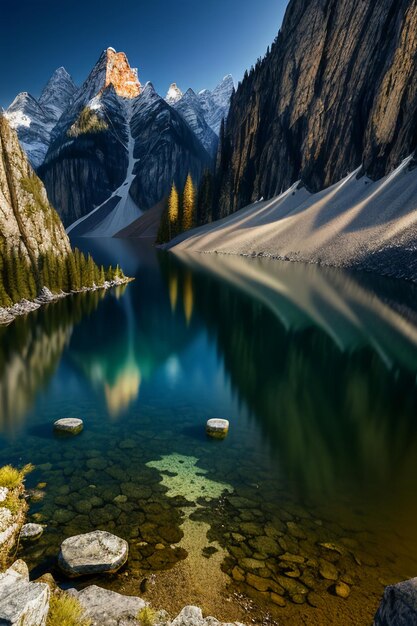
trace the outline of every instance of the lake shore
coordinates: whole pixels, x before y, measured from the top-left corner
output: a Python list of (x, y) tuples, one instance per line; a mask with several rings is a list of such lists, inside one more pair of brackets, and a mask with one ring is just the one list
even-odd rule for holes
[(87, 288), (87, 287), (69, 292), (52, 293), (48, 288), (43, 287), (38, 297), (31, 301), (24, 299), (10, 307), (0, 307), (0, 325), (7, 325), (14, 321), (19, 316), (25, 315), (38, 309), (42, 306), (55, 302), (71, 295), (101, 290), (105, 290), (124, 285), (135, 279), (126, 277), (106, 281), (103, 285)]
[(311, 193), (298, 182), (281, 194), (266, 201), (262, 199), (239, 210), (224, 218), (183, 233), (163, 247), (173, 251), (225, 254), (253, 257), (263, 257), (286, 261), (294, 261), (332, 267), (367, 271), (382, 275), (417, 282), (417, 254), (415, 243), (417, 228), (415, 192), (417, 188), (417, 170), (410, 156), (390, 175), (376, 181), (361, 175), (360, 170), (356, 170), (338, 183), (317, 193)]

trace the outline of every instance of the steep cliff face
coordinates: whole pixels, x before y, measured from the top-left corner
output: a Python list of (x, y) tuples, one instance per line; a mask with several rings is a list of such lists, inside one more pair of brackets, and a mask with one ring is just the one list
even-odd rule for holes
[(51, 251), (56, 255), (64, 256), (70, 252), (70, 244), (61, 222), (55, 210), (50, 206), (44, 187), (33, 171), (29, 164), (26, 156), (20, 145), (16, 134), (11, 128), (4, 116), (0, 116), (0, 237), (1, 251), (8, 249), (17, 250), (20, 256), (26, 257), (28, 261), (35, 264), (40, 255), (44, 255)]
[(348, 173), (363, 165), (362, 171), (376, 180), (392, 170), (417, 148), (417, 0), (353, 0), (349, 3), (332, 0), (291, 0), (280, 32), (270, 51), (244, 79), (233, 97), (225, 136), (222, 142), (222, 157), (219, 170), (219, 216), (223, 216), (261, 197), (268, 198), (275, 196), (300, 179), (310, 191), (318, 191), (340, 180)]

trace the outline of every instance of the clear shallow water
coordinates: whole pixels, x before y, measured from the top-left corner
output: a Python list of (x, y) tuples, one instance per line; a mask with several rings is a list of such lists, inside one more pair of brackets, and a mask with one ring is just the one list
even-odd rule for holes
[[(417, 341), (416, 290), (412, 286), (339, 271), (273, 261), (204, 255), (177, 257), (118, 240), (80, 242), (101, 262), (118, 262), (137, 280), (118, 292), (70, 297), (0, 330), (1, 463), (33, 463), (38, 467), (29, 480), (29, 488), (47, 482), (31, 503), (31, 517), (48, 525), (41, 540), (21, 549), (36, 575), (54, 569), (60, 542), (67, 536), (99, 528), (114, 531), (130, 541), (128, 570), (99, 583), (137, 595), (141, 581), (148, 577), (147, 597), (173, 609), (195, 601), (219, 617), (236, 619), (236, 599), (224, 608), (224, 586), (233, 583), (226, 593), (241, 592), (255, 599), (255, 615), (268, 612), (291, 623), (369, 623), (385, 584), (416, 575), (417, 467)], [(83, 417), (86, 426), (82, 435), (71, 440), (53, 437), (51, 422), (65, 416)], [(203, 428), (207, 417), (229, 417), (232, 429), (224, 442), (206, 440)], [(334, 576), (352, 587), (348, 600), (334, 596)]]

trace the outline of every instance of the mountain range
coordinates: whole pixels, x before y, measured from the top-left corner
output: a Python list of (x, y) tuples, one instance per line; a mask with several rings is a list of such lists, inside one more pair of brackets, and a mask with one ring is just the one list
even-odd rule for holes
[(108, 47), (101, 55), (82, 86), (78, 88), (64, 68), (56, 70), (37, 100), (28, 93), (19, 94), (4, 114), (15, 131), (32, 165), (43, 180), (49, 197), (72, 236), (112, 236), (137, 220), (148, 210), (159, 206), (174, 182), (181, 189), (189, 172), (197, 185), (205, 169), (213, 167), (217, 151), (220, 120), (227, 115), (234, 86), (232, 76), (227, 76), (211, 93), (208, 89), (197, 95), (190, 89), (184, 94), (172, 84), (166, 99), (159, 96), (150, 82), (141, 86), (136, 69), (131, 68), (124, 53)]

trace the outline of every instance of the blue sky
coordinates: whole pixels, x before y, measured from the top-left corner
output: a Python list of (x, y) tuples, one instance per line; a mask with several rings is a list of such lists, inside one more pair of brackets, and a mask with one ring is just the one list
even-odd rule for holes
[(5, 108), (19, 91), (28, 91), (37, 97), (53, 70), (63, 64), (79, 85), (83, 81), (103, 50), (109, 46), (126, 52), (132, 66), (138, 67), (141, 83), (151, 79), (159, 93), (165, 93), (170, 83), (176, 81), (183, 90), (190, 86), (196, 90), (214, 87), (227, 73), (231, 73), (237, 82), (258, 56), (262, 55), (279, 30), (287, 1), (277, 0), (159, 0), (0, 0), (0, 104)]

